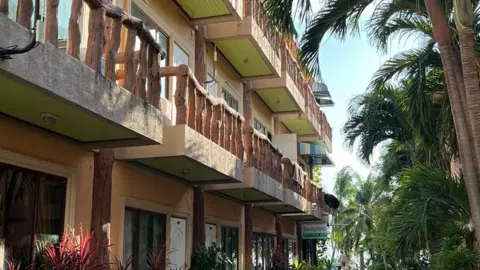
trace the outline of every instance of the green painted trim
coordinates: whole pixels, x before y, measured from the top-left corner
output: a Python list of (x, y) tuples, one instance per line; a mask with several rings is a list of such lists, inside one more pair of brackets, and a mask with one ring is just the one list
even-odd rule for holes
[(262, 99), (270, 108), (274, 112), (293, 112), (300, 111), (298, 107), (295, 100), (290, 96), (288, 90), (285, 88), (272, 88), (270, 89), (260, 89), (256, 91)]
[(182, 8), (188, 15), (192, 19), (197, 19), (230, 15), (231, 13), (228, 8), (222, 0), (207, 0), (209, 1), (201, 0), (176, 0)]
[[(84, 143), (134, 139), (139, 138), (138, 134), (120, 125), (104, 119), (100, 116), (88, 111), (82, 109), (64, 100), (35, 89), (30, 85), (18, 82), (0, 74), (0, 85), (2, 85), (0, 92), (0, 112), (20, 120), (65, 136)], [(42, 120), (42, 114), (49, 113), (58, 117), (57, 123), (53, 125), (46, 125)]]
[(234, 67), (242, 77), (251, 77), (271, 75), (273, 74), (269, 67), (256, 48), (249, 39), (245, 37), (246, 38), (241, 38), (225, 40), (220, 40), (215, 42), (217, 47), (228, 60)]

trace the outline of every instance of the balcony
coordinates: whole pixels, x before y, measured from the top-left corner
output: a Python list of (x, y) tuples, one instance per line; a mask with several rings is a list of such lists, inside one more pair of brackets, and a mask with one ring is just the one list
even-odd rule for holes
[(210, 24), (207, 26), (206, 37), (209, 41), (214, 42), (221, 52), (243, 78), (250, 80), (268, 78), (278, 78), (281, 74), (280, 38), (268, 33), (265, 21), (260, 12), (258, 0), (244, 0), (243, 7), (244, 16), (240, 21)]
[(243, 0), (211, 0), (207, 1), (189, 0), (175, 0), (180, 7), (193, 22), (199, 24), (208, 24), (231, 21), (236, 21), (240, 20), (243, 13)]
[(332, 130), (324, 113), (320, 108), (315, 99), (315, 97), (308, 84), (305, 84), (303, 91), (305, 99), (305, 113), (295, 114), (297, 113), (277, 113), (277, 119), (285, 125), (289, 131), (298, 135), (298, 140), (301, 142), (310, 142), (323, 145), (330, 154), (332, 150)]
[[(310, 221), (323, 220), (329, 215), (331, 211), (328, 207), (324, 201), (324, 193), (321, 188), (317, 187), (311, 180), (307, 179), (305, 182), (305, 187), (303, 190), (303, 195), (306, 199), (308, 203), (307, 209), (302, 213), (294, 213), (284, 214), (284, 216), (287, 216), (292, 219), (300, 221)], [(313, 203), (317, 203), (314, 208)]]
[(311, 81), (310, 86), (315, 97), (316, 101), (320, 106), (324, 107), (333, 106), (334, 104), (328, 88), (326, 84), (322, 82), (312, 82)]
[(283, 172), (282, 176), (283, 182), (283, 200), (280, 202), (260, 203), (254, 205), (262, 207), (272, 212), (281, 214), (290, 213), (303, 213), (309, 209), (309, 205), (304, 193), (305, 189), (306, 174), (299, 165), (288, 158), (284, 157), (281, 161), (283, 165)]
[(288, 112), (305, 113), (305, 101), (303, 95), (303, 78), (301, 70), (292, 52), (284, 42), (281, 47), (281, 57), (282, 61), (281, 76), (280, 78), (256, 80), (252, 82), (252, 87), (269, 107), (274, 113)]
[(304, 160), (308, 162), (310, 166), (334, 166), (334, 162), (332, 158), (326, 150), (324, 146), (320, 144), (304, 143), (300, 142), (298, 145), (298, 153)]
[(240, 183), (244, 179), (242, 167), (244, 153), (242, 129), (244, 121), (243, 117), (232, 109), (221, 99), (210, 97), (205, 89), (200, 85), (190, 69), (185, 64), (178, 67), (167, 67), (160, 69), (161, 76), (176, 76), (175, 102), (176, 112), (175, 119), (171, 119), (172, 126), (164, 126), (164, 145), (122, 148), (115, 150), (115, 157), (120, 160), (133, 161), (143, 165), (194, 184)]
[[(159, 99), (160, 87), (158, 57), (164, 57), (164, 51), (154, 40), (138, 19), (128, 16), (118, 7), (107, 3), (102, 6), (90, 5), (91, 1), (85, 1), (91, 9), (90, 14), (88, 41), (83, 42), (87, 45), (85, 61), (80, 61), (80, 29), (78, 24), (81, 6), (70, 15), (69, 34), (71, 38), (67, 41), (67, 52), (58, 49), (58, 32), (57, 7), (51, 0), (46, 10), (46, 29), (39, 28), (42, 34), (44, 29), (46, 41), (19, 54), (14, 53), (15, 49), (32, 43), (33, 39), (30, 34), (33, 0), (19, 1), (16, 23), (8, 18), (7, 14), (17, 12), (10, 10), (2, 10), (4, 14), (0, 13), (0, 47), (8, 49), (1, 54), (5, 60), (0, 61), (0, 82), (3, 87), (0, 93), (0, 113), (73, 140), (92, 148), (132, 146), (157, 144), (162, 142), (163, 130)], [(124, 64), (129, 71), (129, 86), (120, 87), (115, 77), (116, 68), (115, 57), (120, 45), (126, 42), (121, 34), (122, 28), (128, 29), (127, 41), (138, 36), (144, 45), (138, 72), (134, 71), (133, 61)], [(105, 15), (112, 20), (112, 32), (104, 33)], [(105, 76), (101, 73), (102, 49), (108, 52), (105, 57)], [(104, 48), (101, 40), (104, 35), (108, 38)], [(134, 50), (127, 43), (126, 50)], [(151, 86), (145, 87), (146, 80)], [(154, 61), (147, 61), (147, 51), (149, 59)]]
[(256, 131), (251, 127), (247, 127), (245, 136), (246, 162), (244, 165), (244, 181), (240, 184), (212, 185), (204, 187), (207, 190), (214, 191), (218, 194), (244, 202), (259, 203), (263, 202), (280, 201), (284, 200), (284, 195), (282, 183), (282, 170), (281, 161), (282, 155), (278, 149), (272, 144), (266, 136)]

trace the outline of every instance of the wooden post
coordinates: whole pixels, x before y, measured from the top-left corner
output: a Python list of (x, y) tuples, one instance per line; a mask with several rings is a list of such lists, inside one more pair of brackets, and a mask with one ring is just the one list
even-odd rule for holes
[(135, 75), (136, 69), (135, 71), (134, 51), (137, 32), (136, 30), (132, 29), (128, 29), (127, 40), (126, 39), (125, 52), (125, 64), (124, 62), (125, 69), (125, 73), (124, 88), (129, 91), (133, 93), (134, 89), (135, 79)]
[(8, 7), (9, 0), (0, 0), (0, 13), (2, 13), (8, 16), (9, 12)]
[(203, 112), (205, 107), (206, 99), (205, 101), (206, 98), (200, 90), (196, 90), (196, 111), (191, 113), (195, 113), (195, 130), (199, 133), (203, 135)]
[(220, 110), (220, 122), (221, 124), (219, 130), (220, 134), (219, 135), (219, 145), (224, 148), (225, 148), (225, 127), (226, 129), (225, 110), (226, 110), (225, 106), (229, 106), (224, 103), (221, 103)]
[(105, 8), (98, 8), (98, 9), (90, 11), (89, 26), (89, 33), (86, 53), (85, 60), (85, 64), (97, 72), (101, 72), (101, 61), (103, 42), (104, 34), (104, 30)]
[(205, 244), (206, 239), (205, 232), (205, 221), (204, 198), (204, 191), (203, 187), (199, 186), (194, 186), (193, 210), (193, 236), (192, 255), (198, 247)]
[(149, 74), (148, 81), (149, 87), (148, 85), (147, 99), (154, 107), (158, 108), (162, 107), (160, 105), (161, 84), (160, 75), (159, 56), (159, 52), (153, 47), (149, 45), (149, 55), (148, 59), (149, 63)]
[(297, 249), (297, 259), (300, 261), (302, 261), (304, 257), (303, 256), (303, 241), (302, 237), (301, 224), (297, 221), (296, 227), (297, 237), (296, 247)]
[(32, 28), (31, 25), (32, 16), (33, 8), (33, 0), (18, 0), (17, 15), (17, 23), (30, 30)]
[(203, 25), (198, 25), (197, 28), (198, 28), (195, 32), (195, 76), (201, 86), (205, 86), (206, 73), (205, 69), (205, 56), (206, 52), (205, 43), (205, 28), (207, 28)]
[[(277, 214), (276, 216), (275, 214), (275, 220), (276, 236), (277, 248), (279, 248), (282, 252), (283, 250), (283, 235), (281, 219), (281, 215)], [(283, 254), (287, 256), (289, 255), (287, 254)]]
[(245, 204), (244, 208), (245, 232), (244, 254), (244, 265), (245, 269), (253, 269), (252, 257), (253, 243), (253, 232), (252, 211), (253, 207), (252, 204)]
[(212, 126), (211, 139), (214, 143), (219, 144), (219, 138), (220, 128), (221, 122), (220, 124), (221, 118), (221, 103), (214, 106), (213, 107), (213, 117)]
[(109, 41), (106, 45), (107, 51), (106, 50), (105, 69), (105, 77), (109, 79), (114, 82), (116, 81), (115, 70), (115, 59), (120, 46), (121, 40), (121, 35), (122, 23), (120, 19), (113, 20), (113, 25), (111, 33), (111, 38), (110, 36)]
[(175, 103), (177, 112), (176, 115), (176, 123), (177, 125), (182, 124), (186, 124), (187, 122), (187, 97), (188, 77), (186, 76), (177, 76), (176, 78)]
[(187, 112), (188, 126), (191, 128), (195, 130), (195, 120), (196, 114), (195, 116), (196, 110), (196, 91), (197, 91), (194, 85), (194, 83), (189, 83), (188, 88), (188, 101)]
[(136, 82), (134, 90), (135, 95), (143, 100), (146, 100), (146, 87), (148, 72), (148, 64), (147, 57), (148, 49), (148, 45), (146, 41), (142, 40), (141, 42), (140, 55), (139, 66), (136, 78)]
[(225, 149), (228, 151), (230, 151), (231, 141), (230, 137), (233, 118), (233, 116), (228, 109), (227, 111), (226, 109), (225, 118)]
[(212, 125), (213, 109), (212, 105), (213, 106), (212, 102), (210, 98), (207, 98), (206, 101), (206, 114), (204, 126), (203, 134), (207, 139), (211, 139)]
[(48, 0), (47, 3), (46, 15), (45, 36), (45, 40), (50, 43), (56, 47), (58, 47), (58, 21), (57, 17), (58, 13), (59, 0)]
[(245, 142), (246, 153), (247, 163), (247, 167), (251, 167), (255, 166), (254, 158), (255, 144), (254, 140), (253, 129), (252, 127), (247, 127), (249, 128), (244, 127), (245, 131)]
[(94, 169), (93, 184), (92, 201), (91, 224), (91, 230), (93, 233), (93, 238), (91, 243), (91, 247), (96, 247), (101, 246), (98, 250), (98, 258), (101, 262), (106, 264), (110, 262), (110, 233), (111, 211), (112, 172), (114, 160), (114, 154), (112, 149), (105, 149), (94, 153)]
[(236, 153), (237, 157), (243, 160), (244, 152), (244, 148), (243, 133), (243, 122), (241, 119), (241, 117), (240, 116), (237, 120), (237, 125), (236, 138), (237, 136), (236, 143), (237, 144)]
[(237, 141), (237, 135), (238, 115), (234, 115), (233, 117), (232, 115), (232, 122), (231, 139), (231, 143), (230, 152), (235, 155), (237, 155), (237, 146), (238, 148)]
[(71, 12), (69, 22), (68, 30), (67, 51), (68, 54), (77, 59), (81, 58), (80, 57), (80, 47), (81, 37), (79, 21), (81, 16), (82, 8), (83, 4), (83, 0), (72, 0)]
[(244, 86), (243, 105), (243, 111), (245, 119), (245, 127), (249, 127), (252, 126), (252, 116), (251, 97), (252, 93), (251, 84), (250, 82), (246, 82), (242, 85)]

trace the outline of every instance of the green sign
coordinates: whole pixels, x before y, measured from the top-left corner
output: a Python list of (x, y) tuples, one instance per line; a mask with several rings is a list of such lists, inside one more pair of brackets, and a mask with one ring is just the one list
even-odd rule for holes
[(328, 233), (328, 228), (326, 223), (304, 223), (306, 224), (302, 224), (302, 239), (324, 239), (328, 237), (329, 231)]

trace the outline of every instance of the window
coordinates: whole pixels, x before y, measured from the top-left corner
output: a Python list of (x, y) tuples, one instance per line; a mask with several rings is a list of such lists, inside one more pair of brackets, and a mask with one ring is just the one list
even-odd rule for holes
[[(44, 264), (43, 259), (43, 254), (39, 253), (35, 246), (36, 241), (48, 241), (54, 244), (58, 244), (63, 234), (66, 193), (66, 179), (60, 177), (16, 167), (0, 163), (0, 239), (5, 241), (4, 258), (17, 263), (23, 266), (30, 265), (35, 265), (35, 270)], [(5, 262), (0, 262), (4, 266)]]
[(222, 90), (223, 99), (225, 100), (229, 107), (230, 107), (236, 111), (238, 111), (238, 102), (227, 90), (223, 89)]
[[(166, 67), (168, 64), (168, 51), (169, 39), (167, 35), (156, 27), (156, 25), (152, 22), (144, 15), (138, 9), (133, 3), (131, 12), (132, 16), (142, 19), (146, 27), (154, 38), (160, 44), (167, 54), (165, 58), (162, 60), (159, 59), (160, 63), (160, 67)], [(168, 81), (165, 77), (161, 77), (161, 97), (167, 98)], [(135, 51), (139, 51), (141, 46), (140, 39), (136, 36)]]
[(268, 131), (267, 130), (265, 126), (256, 118), (254, 118), (253, 125), (254, 128), (259, 132), (267, 136), (270, 141), (272, 140), (272, 134)]
[(283, 252), (285, 259), (285, 264), (290, 270), (292, 267), (295, 259), (296, 253), (296, 240), (292, 239), (285, 239), (287, 238), (283, 239)]
[(272, 261), (274, 246), (274, 238), (275, 236), (263, 233), (253, 233), (253, 246), (252, 259), (254, 266), (255, 270), (265, 270), (270, 269)]
[(232, 261), (232, 265), (228, 267), (225, 268), (229, 270), (237, 269), (238, 261), (238, 228), (228, 227), (226, 227), (222, 226), (221, 231), (221, 244), (222, 252), (224, 252), (228, 258)]
[[(174, 66), (185, 65), (189, 65), (189, 57), (187, 53), (175, 42), (174, 45), (174, 54), (173, 56)], [(172, 93), (175, 93), (176, 83), (176, 78), (175, 75), (172, 79), (173, 84)]]
[(124, 247), (123, 256), (124, 262), (130, 258), (134, 258), (132, 267), (135, 269), (147, 269), (147, 257), (149, 253), (158, 254), (165, 247), (166, 235), (166, 219), (165, 215), (150, 212), (131, 208), (126, 208), (125, 211), (124, 234)]
[(207, 75), (207, 89), (209, 94), (214, 97), (217, 97), (217, 82), (215, 78), (209, 73)]

